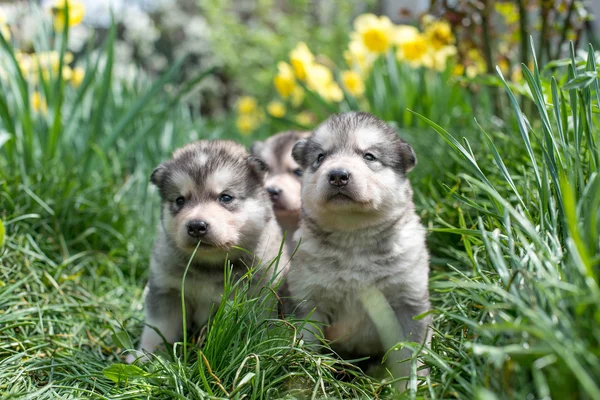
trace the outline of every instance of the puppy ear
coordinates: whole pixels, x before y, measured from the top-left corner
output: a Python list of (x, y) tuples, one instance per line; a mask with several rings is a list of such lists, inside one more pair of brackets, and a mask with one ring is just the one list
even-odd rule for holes
[(400, 156), (403, 169), (405, 173), (409, 172), (416, 166), (417, 162), (416, 154), (410, 145), (406, 142), (402, 140), (400, 147)]
[(158, 186), (160, 185), (164, 177), (164, 175), (167, 169), (165, 165), (166, 164), (160, 164), (155, 168), (150, 177), (150, 182), (155, 185)]
[(252, 171), (257, 174), (260, 178), (264, 178), (269, 169), (267, 164), (261, 159), (258, 157), (252, 155), (247, 158), (247, 160), (248, 164)]
[(264, 147), (264, 142), (260, 141), (257, 141), (253, 143), (250, 148), (250, 153), (253, 155), (258, 156)]
[(306, 149), (308, 142), (308, 138), (303, 138), (295, 143), (292, 149), (292, 157), (301, 167), (306, 168)]

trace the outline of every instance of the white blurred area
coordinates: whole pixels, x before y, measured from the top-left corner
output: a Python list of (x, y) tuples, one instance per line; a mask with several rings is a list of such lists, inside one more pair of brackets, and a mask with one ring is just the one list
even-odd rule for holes
[[(110, 10), (112, 9), (116, 19), (124, 18), (139, 17), (139, 14), (135, 11), (154, 12), (163, 9), (171, 5), (176, 0), (80, 0), (84, 5), (86, 10), (84, 22), (89, 25), (99, 27), (108, 27), (110, 24), (111, 14)], [(41, 0), (42, 7), (50, 7), (54, 2), (54, 0)]]

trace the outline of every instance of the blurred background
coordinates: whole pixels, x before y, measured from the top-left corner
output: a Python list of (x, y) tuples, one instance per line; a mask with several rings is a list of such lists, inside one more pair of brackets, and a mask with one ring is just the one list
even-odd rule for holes
[[(358, 15), (369, 12), (387, 16), (393, 23), (422, 26), (425, 15), (449, 23), (456, 40), (458, 62), (466, 66), (477, 65), (469, 75), (492, 72), (497, 64), (507, 71), (518, 73), (520, 63), (528, 60), (526, 55), (520, 56), (522, 41), (532, 35), (539, 47), (539, 61), (557, 58), (568, 53), (568, 42), (596, 44), (600, 26), (591, 16), (600, 8), (598, 1), (544, 0), (499, 1), (487, 0), (370, 0), (364, 1), (266, 0), (80, 0), (85, 10), (82, 22), (70, 29), (68, 49), (76, 58), (91, 47), (98, 47), (106, 36), (111, 20), (111, 8), (118, 28), (115, 50), (115, 76), (126, 76), (134, 67), (152, 75), (160, 74), (179, 57), (187, 56), (180, 80), (188, 79), (195, 71), (216, 67), (216, 73), (204, 80), (198, 89), (202, 113), (206, 115), (221, 115), (232, 108), (240, 95), (251, 95), (264, 102), (274, 96), (274, 87), (270, 84), (276, 72), (277, 62), (285, 59), (298, 42), (305, 42), (312, 52), (325, 58), (340, 70), (345, 67), (344, 50), (348, 45), (353, 21)], [(48, 10), (57, 1), (49, 0), (11, 1), (1, 0), (0, 11), (23, 52), (34, 51), (34, 42), (43, 26), (38, 23), (38, 16), (30, 12), (32, 5)]]
[[(297, 388), (304, 397), (380, 398), (394, 388), (360, 374), (351, 379), (338, 379), (347, 365), (304, 347), (291, 326), (274, 333), (242, 311), (231, 314), (230, 337), (218, 333), (200, 344), (203, 360), (190, 345), (190, 364), (163, 359), (141, 369), (118, 364), (138, 336), (149, 257), (159, 213), (159, 197), (149, 181), (151, 171), (177, 148), (197, 139), (230, 138), (248, 145), (285, 129), (310, 130), (333, 113), (356, 110), (371, 112), (391, 125), (414, 147), (419, 163), (410, 174), (416, 210), (427, 228), (432, 270), (430, 282), (434, 331), (430, 349), (408, 343), (431, 374), (411, 380), (411, 398), (522, 399), (600, 399), (600, 128), (600, 41), (600, 0), (339, 0), (74, 0), (0, 1), (0, 397), (20, 393), (27, 398), (78, 398), (96, 393), (101, 398), (173, 398), (175, 388), (179, 397), (204, 399), (227, 393), (249, 398), (280, 398)], [(247, 332), (257, 332), (248, 346)]]

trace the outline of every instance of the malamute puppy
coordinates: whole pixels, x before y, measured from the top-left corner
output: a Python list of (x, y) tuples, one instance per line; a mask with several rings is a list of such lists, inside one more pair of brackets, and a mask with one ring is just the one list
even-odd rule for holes
[(310, 132), (286, 131), (275, 135), (262, 142), (255, 142), (251, 148), (251, 152), (256, 156), (265, 161), (269, 168), (265, 184), (265, 188), (271, 199), (277, 220), (282, 229), (286, 234), (286, 245), (289, 255), (295, 250), (294, 234), (298, 227), (299, 222), (301, 199), (301, 183), (303, 168), (292, 158), (292, 148), (297, 141), (310, 135)]
[[(186, 322), (200, 327), (207, 322), (213, 304), (219, 302), (222, 294), (224, 274), (224, 264), (227, 259), (231, 260), (235, 272), (245, 272), (248, 266), (254, 266), (259, 263), (254, 257), (234, 247), (241, 247), (268, 262), (277, 257), (282, 239), (281, 232), (274, 217), (270, 201), (264, 189), (264, 182), (267, 166), (258, 158), (250, 155), (243, 146), (231, 141), (217, 140), (195, 142), (175, 151), (172, 158), (157, 167), (151, 175), (151, 182), (158, 187), (161, 199), (161, 218), (150, 263), (150, 274), (145, 302), (146, 324), (142, 334), (139, 349), (152, 353), (163, 340), (155, 329), (159, 330), (168, 342), (178, 341), (182, 333), (181, 285), (184, 272), (190, 258), (199, 242), (199, 247), (186, 276), (185, 286)], [(136, 358), (130, 353), (127, 358), (130, 363)]]
[[(406, 175), (416, 165), (416, 157), (410, 145), (398, 137), (393, 128), (368, 113), (351, 112), (332, 116), (315, 130), (310, 138), (300, 140), (293, 148), (293, 157), (303, 169), (301, 222), (297, 235), (303, 239), (291, 266), (284, 291), (293, 300), (284, 302), (283, 311), (303, 318), (315, 309), (310, 319), (324, 323), (324, 336), (331, 341), (331, 347), (343, 357), (350, 358), (369, 356), (378, 360), (394, 344), (403, 340), (422, 342), (427, 336), (428, 318), (414, 321), (413, 317), (429, 310), (428, 289), (429, 258), (425, 241), (425, 230), (414, 210), (411, 187)], [(314, 334), (305, 329), (304, 340), (314, 340)], [(408, 370), (402, 367), (401, 374), (407, 374)]]

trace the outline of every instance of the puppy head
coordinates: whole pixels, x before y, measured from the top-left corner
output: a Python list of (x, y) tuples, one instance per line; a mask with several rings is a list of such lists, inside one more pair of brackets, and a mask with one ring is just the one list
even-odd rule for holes
[(310, 132), (288, 131), (274, 135), (263, 142), (258, 142), (254, 143), (251, 149), (252, 154), (265, 161), (269, 169), (265, 183), (265, 188), (273, 204), (275, 214), (280, 222), (284, 219), (293, 219), (298, 220), (301, 203), (301, 182), (303, 171), (299, 164), (292, 158), (292, 148), (297, 141), (310, 135)]
[(249, 155), (243, 146), (231, 141), (214, 140), (192, 143), (174, 152), (172, 159), (158, 166), (151, 175), (150, 181), (158, 187), (162, 202), (161, 218), (165, 232), (179, 250), (191, 254), (199, 241), (201, 243), (197, 254), (205, 259), (213, 256), (218, 260), (235, 245), (252, 251), (254, 244), (272, 213), (267, 197), (263, 189), (267, 167), (260, 159)]
[(334, 229), (358, 229), (379, 223), (397, 215), (411, 202), (412, 192), (406, 175), (416, 164), (416, 157), (410, 145), (398, 137), (395, 131), (382, 121), (367, 113), (351, 112), (332, 116), (318, 127), (310, 138), (301, 140), (295, 144), (292, 153), (293, 157), (304, 170), (302, 190), (303, 209), (306, 214), (325, 228)]

